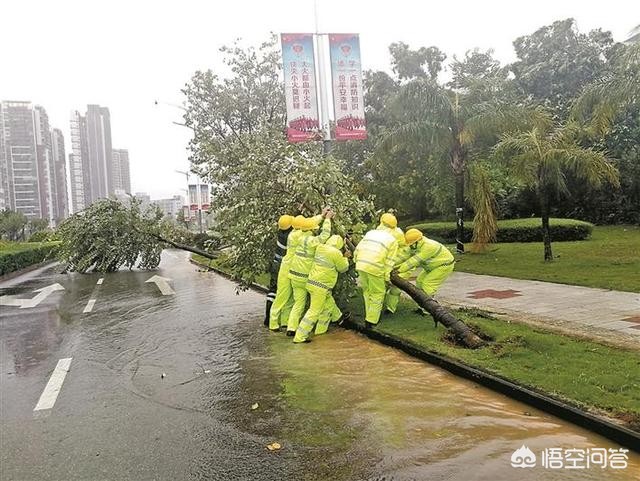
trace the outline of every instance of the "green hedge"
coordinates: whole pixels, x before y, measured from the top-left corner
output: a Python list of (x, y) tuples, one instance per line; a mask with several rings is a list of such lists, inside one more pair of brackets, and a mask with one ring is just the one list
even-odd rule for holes
[[(527, 218), (525, 219), (498, 220), (497, 242), (507, 243), (512, 242), (542, 242), (541, 218)], [(593, 224), (582, 221), (570, 219), (550, 218), (551, 241), (569, 241), (584, 240), (590, 237), (593, 229)], [(407, 228), (418, 228), (429, 237), (444, 243), (455, 243), (456, 227), (455, 222), (429, 222), (412, 225)], [(464, 242), (470, 242), (473, 234), (473, 221), (465, 222), (464, 233)]]
[(53, 243), (44, 243), (32, 244), (26, 243), (6, 246), (5, 244), (0, 251), (0, 276), (25, 268), (29, 266), (43, 262), (47, 260), (53, 260), (57, 251), (59, 242)]

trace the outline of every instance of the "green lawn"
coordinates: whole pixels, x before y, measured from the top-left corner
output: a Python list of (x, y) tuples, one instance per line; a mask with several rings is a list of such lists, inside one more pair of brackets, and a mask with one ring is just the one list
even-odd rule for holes
[[(476, 350), (459, 348), (441, 339), (446, 330), (441, 326), (435, 329), (431, 317), (414, 314), (415, 303), (407, 299), (402, 299), (398, 310), (394, 316), (384, 316), (376, 329), (399, 338), (407, 340), (424, 348), (447, 356), (537, 390), (544, 392), (580, 407), (596, 411), (600, 409), (623, 420), (636, 429), (640, 429), (640, 380), (637, 375), (640, 370), (640, 352), (624, 350), (545, 331), (525, 325), (495, 319), (475, 311), (462, 309), (456, 312), (459, 318), (471, 325), (476, 326), (495, 340), (487, 347)], [(356, 321), (361, 321), (363, 310), (360, 296), (355, 296), (350, 307)]]
[(543, 260), (543, 243), (505, 243), (492, 245), (487, 252), (479, 254), (469, 253), (458, 257), (456, 270), (466, 272), (554, 282), (635, 292), (640, 292), (640, 226), (595, 226), (591, 240), (551, 243), (555, 260), (546, 264)]

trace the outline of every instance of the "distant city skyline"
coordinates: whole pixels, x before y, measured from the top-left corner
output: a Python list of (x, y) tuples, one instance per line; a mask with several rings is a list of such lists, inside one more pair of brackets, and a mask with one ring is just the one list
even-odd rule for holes
[[(71, 139), (68, 127), (69, 110), (88, 104), (108, 105), (111, 113), (113, 145), (127, 147), (131, 160), (131, 189), (148, 191), (153, 197), (168, 198), (180, 192), (182, 178), (173, 171), (189, 169), (187, 146), (192, 132), (171, 122), (181, 122), (182, 111), (167, 104), (181, 104), (183, 97), (180, 91), (196, 71), (210, 68), (223, 78), (229, 72), (218, 49), (240, 37), (243, 45), (258, 45), (269, 37), (270, 32), (315, 31), (313, 1), (278, 0), (267, 2), (240, 0), (233, 2), (203, 2), (185, 0), (179, 4), (136, 2), (113, 0), (107, 4), (69, 0), (54, 2), (42, 0), (22, 0), (3, 4), (3, 16), (22, 21), (6, 21), (0, 31), (0, 43), (8, 48), (3, 49), (3, 74), (0, 78), (0, 98), (27, 99), (46, 107), (51, 124), (61, 128), (66, 138), (66, 153), (71, 152)], [(435, 45), (447, 54), (448, 61), (474, 47), (495, 49), (495, 56), (504, 64), (515, 60), (512, 41), (556, 20), (573, 17), (582, 32), (597, 28), (612, 31), (615, 41), (625, 41), (640, 19), (640, 2), (612, 0), (604, 8), (598, 2), (542, 0), (526, 10), (517, 2), (460, 0), (454, 13), (449, 4), (412, 1), (385, 3), (354, 1), (320, 0), (318, 4), (318, 24), (321, 31), (360, 33), (363, 68), (390, 71), (388, 45), (401, 40), (413, 48)], [(24, 23), (29, 23), (29, 35), (24, 34)], [(79, 32), (88, 30), (92, 34), (79, 37)]]

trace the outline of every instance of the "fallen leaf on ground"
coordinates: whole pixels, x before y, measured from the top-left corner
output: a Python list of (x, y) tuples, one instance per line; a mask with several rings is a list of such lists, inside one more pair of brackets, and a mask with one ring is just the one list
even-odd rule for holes
[(271, 451), (280, 450), (282, 447), (279, 443), (275, 442), (274, 443), (267, 445), (267, 449)]
[(251, 407), (252, 410), (254, 410), (258, 409), (259, 405), (258, 403), (254, 403)]

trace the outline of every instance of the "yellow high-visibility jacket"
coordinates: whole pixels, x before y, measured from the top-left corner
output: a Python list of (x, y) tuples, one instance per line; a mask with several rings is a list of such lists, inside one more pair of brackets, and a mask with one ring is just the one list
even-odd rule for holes
[(394, 266), (394, 262), (397, 252), (398, 246), (398, 242), (388, 228), (383, 228), (369, 231), (355, 248), (354, 255), (354, 259), (357, 270), (366, 272), (374, 276), (383, 277), (388, 281), (390, 277), (390, 273)]
[(325, 244), (321, 244), (317, 247), (311, 270), (307, 282), (318, 287), (322, 287), (327, 289), (331, 289), (335, 286), (339, 273), (347, 272), (349, 264), (348, 259), (344, 257), (338, 246), (333, 244), (331, 237)]
[(413, 254), (410, 258), (403, 262), (398, 268), (398, 272), (402, 272), (411, 270), (417, 267), (422, 267), (424, 270), (429, 271), (441, 266), (454, 264), (455, 260), (453, 254), (443, 245), (437, 241), (424, 237), (416, 242), (415, 247), (411, 247)]
[(327, 241), (331, 234), (331, 223), (330, 219), (325, 219), (322, 225), (321, 234), (315, 235), (310, 231), (302, 231), (296, 247), (294, 255), (290, 262), (289, 277), (292, 279), (306, 280), (313, 264), (316, 248)]

